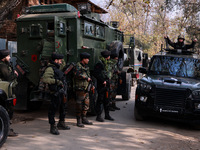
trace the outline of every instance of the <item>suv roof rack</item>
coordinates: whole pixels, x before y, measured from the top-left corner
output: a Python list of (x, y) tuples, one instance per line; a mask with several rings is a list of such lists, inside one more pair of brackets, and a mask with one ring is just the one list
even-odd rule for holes
[(180, 54), (187, 55), (191, 55), (195, 53), (193, 50), (185, 49), (166, 49), (164, 50), (171, 54)]

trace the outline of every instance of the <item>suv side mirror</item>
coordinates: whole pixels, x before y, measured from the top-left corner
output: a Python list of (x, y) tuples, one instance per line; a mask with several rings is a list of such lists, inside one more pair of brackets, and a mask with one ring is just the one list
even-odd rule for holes
[(146, 74), (147, 72), (146, 68), (142, 67), (140, 67), (139, 70), (140, 73)]
[(149, 62), (148, 59), (148, 54), (147, 53), (143, 53), (143, 56), (142, 67), (148, 67)]

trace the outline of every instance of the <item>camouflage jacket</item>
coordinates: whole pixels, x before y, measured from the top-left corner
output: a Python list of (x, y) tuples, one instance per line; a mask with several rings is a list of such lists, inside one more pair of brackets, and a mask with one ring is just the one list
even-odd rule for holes
[(88, 66), (81, 64), (83, 63), (78, 62), (75, 67), (73, 71), (74, 73), (74, 85), (73, 83), (75, 90), (86, 90), (88, 86), (89, 82), (88, 83), (88, 78), (90, 78), (90, 74), (89, 67), (86, 67)]
[(112, 59), (111, 58), (110, 63), (112, 70), (112, 76), (111, 80), (117, 80), (118, 78), (118, 73), (119, 69), (117, 63), (118, 61), (114, 59)]

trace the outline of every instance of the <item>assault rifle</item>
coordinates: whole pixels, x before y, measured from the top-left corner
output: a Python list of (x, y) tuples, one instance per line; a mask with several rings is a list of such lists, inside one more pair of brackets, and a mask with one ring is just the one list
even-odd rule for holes
[(74, 68), (75, 64), (72, 62), (64, 71), (65, 76), (66, 75)]
[(94, 89), (93, 88), (94, 86), (92, 80), (90, 80), (86, 91), (88, 92), (92, 91), (93, 95), (94, 93)]

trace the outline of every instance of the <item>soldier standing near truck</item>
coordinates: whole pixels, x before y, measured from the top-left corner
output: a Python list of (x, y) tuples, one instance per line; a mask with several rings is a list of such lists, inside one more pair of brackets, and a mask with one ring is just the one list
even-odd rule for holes
[(119, 71), (117, 63), (118, 61), (118, 55), (117, 53), (113, 53), (109, 56), (111, 57), (110, 62), (110, 63), (112, 70), (111, 84), (110, 97), (110, 110), (120, 110), (120, 108), (116, 106), (116, 102), (115, 97), (116, 99), (118, 85)]
[(84, 127), (84, 124), (91, 125), (94, 123), (88, 121), (86, 117), (87, 112), (89, 108), (89, 90), (91, 89), (88, 89), (90, 81), (91, 83), (92, 81), (90, 75), (90, 71), (88, 66), (87, 65), (89, 62), (90, 54), (85, 52), (84, 52), (80, 54), (80, 62), (77, 63), (75, 68), (74, 71), (74, 85), (76, 96), (76, 108), (77, 126), (80, 127)]
[[(42, 78), (43, 80), (43, 82), (47, 83), (49, 88), (51, 101), (48, 113), (49, 122), (50, 126), (50, 133), (51, 133), (55, 135), (59, 135), (59, 133), (58, 129), (64, 130), (68, 130), (71, 128), (65, 125), (65, 104), (63, 100), (64, 100), (64, 94), (65, 93), (61, 92), (64, 86), (64, 74), (60, 69), (60, 65), (64, 56), (61, 54), (52, 53), (50, 62), (47, 67)], [(56, 127), (55, 123), (55, 115), (56, 111), (59, 107), (59, 121)]]
[[(6, 49), (2, 49), (4, 50), (0, 50), (0, 80), (4, 81), (8, 81), (11, 82), (15, 80), (18, 76), (18, 74), (16, 70), (14, 71), (10, 63), (10, 50)], [(8, 136), (18, 136), (18, 133), (14, 132), (13, 129), (10, 129), (9, 134), (8, 132)], [(10, 109), (12, 110), (8, 112), (10, 120), (13, 118), (13, 108)], [(17, 84), (17, 81), (14, 82)]]
[(101, 116), (103, 110), (102, 109), (102, 104), (105, 112), (105, 119), (113, 121), (115, 120), (110, 116), (109, 112), (110, 92), (109, 94), (110, 89), (110, 85), (109, 80), (110, 79), (109, 74), (110, 74), (108, 70), (109, 70), (109, 65), (108, 60), (109, 62), (111, 52), (107, 50), (101, 52), (102, 58), (101, 56), (98, 63), (94, 66), (94, 70), (93, 74), (94, 76), (97, 80), (97, 85), (98, 97), (96, 105), (97, 116), (96, 119), (97, 121), (104, 122), (104, 120)]

